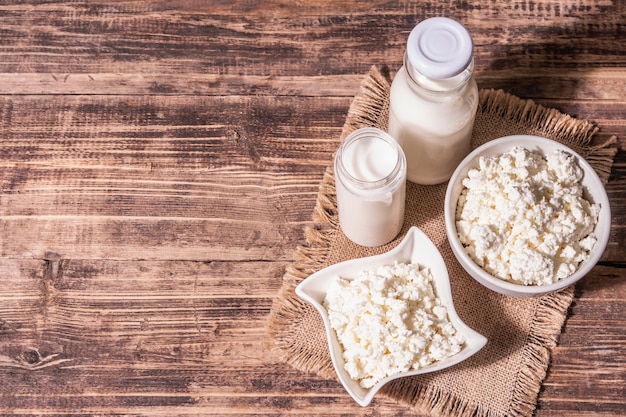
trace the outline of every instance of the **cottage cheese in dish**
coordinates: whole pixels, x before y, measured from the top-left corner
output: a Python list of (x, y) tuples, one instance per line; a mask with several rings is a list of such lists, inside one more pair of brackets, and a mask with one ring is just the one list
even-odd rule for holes
[(387, 376), (420, 368), (458, 353), (464, 344), (464, 338), (449, 321), (447, 309), (436, 296), (432, 284), (432, 276), (429, 270), (416, 264), (398, 263), (379, 267), (374, 270), (361, 272), (353, 281), (339, 277), (331, 284), (324, 301), (331, 324), (344, 350), (343, 355), (346, 370), (351, 378), (359, 382), (362, 387), (369, 388)]
[(459, 238), (469, 256), (487, 272), (501, 279), (524, 285), (548, 285), (570, 276), (588, 256), (596, 241), (594, 230), (601, 207), (584, 198), (582, 183), (583, 171), (578, 165), (575, 156), (564, 151), (556, 150), (545, 156), (521, 147), (515, 147), (497, 157), (481, 157), (478, 168), (470, 170), (463, 182), (464, 188), (458, 202), (456, 214), (456, 225)]

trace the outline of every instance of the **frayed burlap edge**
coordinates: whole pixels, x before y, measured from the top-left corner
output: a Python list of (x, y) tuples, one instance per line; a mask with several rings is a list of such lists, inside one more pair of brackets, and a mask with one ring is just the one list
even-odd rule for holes
[[(328, 356), (318, 357), (292, 343), (290, 323), (306, 311), (312, 311), (311, 307), (295, 295), (295, 287), (308, 276), (326, 266), (326, 260), (338, 228), (333, 170), (330, 165), (326, 170), (320, 187), (311, 225), (305, 228), (306, 245), (296, 248), (294, 263), (288, 266), (283, 277), (283, 284), (274, 302), (268, 319), (267, 332), (271, 342), (270, 347), (276, 350), (281, 359), (300, 371), (314, 372), (323, 377), (336, 377)], [(566, 142), (593, 166), (604, 184), (608, 181), (617, 149), (613, 145), (618, 141), (615, 136), (596, 146), (589, 145), (598, 128), (592, 122), (578, 120), (555, 109), (548, 109), (529, 100), (520, 99), (501, 90), (480, 90), (480, 112), (497, 114), (501, 118), (525, 125), (534, 134), (557, 138)], [(564, 290), (543, 296), (535, 311), (528, 339), (518, 371), (517, 379), (507, 416), (529, 417), (534, 413), (539, 392), (547, 373), (552, 350), (556, 347), (561, 330), (574, 297), (574, 285)], [(409, 390), (402, 389), (407, 381), (400, 379), (388, 384), (380, 393), (412, 407), (417, 411), (437, 416), (500, 417), (500, 415), (466, 398), (458, 398), (429, 386), (411, 386)], [(361, 86), (360, 92), (352, 102), (341, 135), (341, 140), (352, 131), (360, 127), (373, 126), (386, 129), (390, 80), (376, 67), (372, 67)]]

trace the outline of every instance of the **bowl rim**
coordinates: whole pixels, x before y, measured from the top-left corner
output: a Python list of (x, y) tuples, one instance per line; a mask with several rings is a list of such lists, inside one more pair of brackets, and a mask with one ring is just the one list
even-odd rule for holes
[[(446, 231), (451, 248), (458, 261), (471, 276), (485, 286), (495, 291), (503, 294), (523, 297), (540, 295), (560, 290), (576, 282), (582, 278), (595, 266), (602, 256), (608, 244), (611, 224), (611, 210), (605, 187), (593, 167), (578, 153), (565, 144), (545, 137), (533, 135), (508, 135), (487, 142), (477, 147), (465, 157), (452, 174), (447, 186), (444, 203), (444, 216)], [(470, 169), (476, 166), (480, 156), (485, 155), (491, 156), (502, 154), (505, 150), (490, 152), (496, 148), (500, 149), (506, 146), (510, 149), (515, 146), (519, 146), (539, 151), (544, 155), (543, 147), (548, 147), (548, 152), (554, 149), (561, 149), (576, 157), (579, 165), (584, 171), (583, 183), (594, 185), (594, 193), (590, 191), (588, 186), (584, 185), (587, 193), (593, 196), (594, 202), (602, 204), (598, 220), (594, 230), (598, 239), (588, 258), (580, 264), (577, 270), (568, 277), (552, 284), (539, 286), (535, 285), (526, 285), (505, 281), (488, 273), (475, 263), (465, 251), (456, 231), (456, 208), (458, 200), (458, 195), (463, 188), (460, 183)]]
[[(416, 226), (412, 226), (398, 245), (385, 253), (343, 261), (329, 266), (314, 273), (297, 285), (295, 292), (299, 297), (313, 306), (320, 314), (324, 323), (327, 344), (335, 372), (346, 391), (360, 406), (367, 406), (379, 390), (387, 383), (395, 379), (437, 371), (456, 365), (478, 352), (487, 342), (487, 338), (471, 328), (461, 320), (454, 306), (447, 267), (439, 251), (426, 234)], [(353, 279), (361, 271), (379, 266), (392, 264), (393, 261), (404, 262), (414, 262), (430, 268), (436, 295), (447, 309), (449, 318), (457, 330), (465, 336), (466, 343), (460, 352), (443, 360), (419, 369), (387, 376), (372, 387), (367, 389), (360, 386), (357, 381), (351, 379), (343, 367), (342, 349), (330, 324), (327, 312), (322, 303), (329, 283), (344, 271), (353, 271), (344, 278)]]

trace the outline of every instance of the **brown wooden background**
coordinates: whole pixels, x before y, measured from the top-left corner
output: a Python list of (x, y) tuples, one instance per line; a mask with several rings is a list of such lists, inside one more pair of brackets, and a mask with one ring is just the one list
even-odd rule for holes
[(388, 68), (393, 74), (401, 64), (407, 34), (420, 19), (440, 15), (456, 18), (469, 28), (475, 40), (476, 78), (481, 88), (499, 88), (599, 125), (598, 142), (617, 134), (620, 149), (607, 187), (614, 217), (610, 243), (599, 265), (577, 286), (576, 297), (539, 398), (537, 416), (616, 416), (626, 414), (626, 2), (604, 0), (474, 1), (327, 1), (321, 0), (165, 1), (1, 1), (0, 11), (0, 415), (263, 415), (390, 416), (409, 414), (408, 409), (381, 398), (365, 409), (353, 402), (337, 382), (303, 374), (280, 362), (264, 343), (266, 319), (296, 247), (304, 242), (303, 227), (310, 223), (318, 186), (335, 149), (350, 102), (371, 64)]

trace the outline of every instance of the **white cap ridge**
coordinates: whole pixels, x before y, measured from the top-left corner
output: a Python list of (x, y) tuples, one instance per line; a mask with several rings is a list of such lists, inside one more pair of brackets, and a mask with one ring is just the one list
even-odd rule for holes
[(470, 63), (473, 57), (473, 42), (471, 36), (465, 27), (456, 21), (446, 17), (435, 17), (421, 21), (409, 34), (407, 45), (407, 54), (411, 65), (421, 73), (429, 78), (438, 79), (450, 78), (462, 72)]

